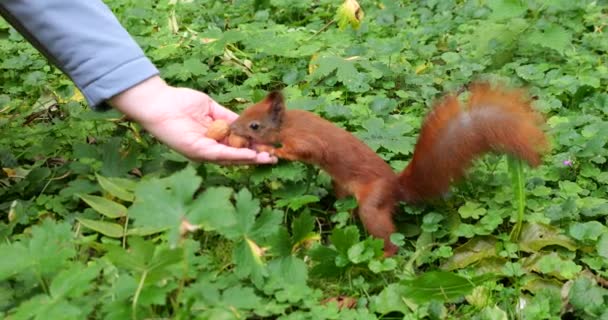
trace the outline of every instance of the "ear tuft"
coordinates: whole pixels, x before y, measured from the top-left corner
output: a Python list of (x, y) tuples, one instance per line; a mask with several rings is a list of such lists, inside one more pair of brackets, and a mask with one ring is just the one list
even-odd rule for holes
[(267, 95), (266, 99), (269, 103), (274, 104), (283, 104), (284, 98), (282, 93), (280, 92), (282, 91), (272, 91)]
[(282, 121), (285, 109), (284, 98), (280, 91), (272, 91), (267, 95), (266, 100), (270, 106), (269, 110), (270, 112), (272, 121), (279, 125)]

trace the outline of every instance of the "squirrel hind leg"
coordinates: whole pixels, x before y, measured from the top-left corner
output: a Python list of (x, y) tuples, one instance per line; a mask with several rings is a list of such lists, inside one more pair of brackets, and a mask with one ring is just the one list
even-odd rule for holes
[(384, 256), (388, 257), (397, 253), (398, 247), (390, 241), (390, 235), (397, 230), (392, 219), (394, 209), (397, 201), (395, 197), (392, 193), (392, 186), (379, 180), (378, 182), (363, 186), (354, 191), (358, 202), (358, 215), (369, 234), (373, 236), (384, 240)]
[(335, 196), (338, 199), (343, 199), (350, 195), (351, 194), (347, 188), (339, 184), (336, 180), (332, 180), (332, 185)]

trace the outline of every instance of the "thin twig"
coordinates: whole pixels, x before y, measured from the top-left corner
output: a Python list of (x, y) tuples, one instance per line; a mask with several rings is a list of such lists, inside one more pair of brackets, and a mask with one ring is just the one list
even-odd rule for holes
[(336, 22), (336, 20), (331, 20), (320, 29), (316, 32), (309, 38), (305, 41), (308, 41), (312, 39), (329, 27), (332, 24)]

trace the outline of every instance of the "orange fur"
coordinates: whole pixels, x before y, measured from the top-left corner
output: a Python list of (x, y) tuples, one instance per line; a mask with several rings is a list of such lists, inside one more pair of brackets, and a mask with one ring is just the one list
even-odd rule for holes
[(347, 131), (312, 113), (299, 110), (286, 110), (282, 96), (274, 91), (264, 100), (247, 108), (231, 126), (232, 132), (246, 138), (261, 151), (267, 151), (280, 158), (318, 165), (332, 177), (337, 196), (354, 195), (359, 203), (358, 214), (369, 233), (384, 240), (386, 257), (395, 254), (398, 248), (388, 240), (390, 235), (396, 230), (391, 218), (398, 201), (416, 202), (438, 196), (447, 191), (451, 183), (462, 178), (474, 159), (488, 152), (510, 153), (525, 160), (532, 166), (539, 165), (541, 153), (547, 150), (547, 139), (540, 127), (543, 119), (534, 112), (522, 92), (493, 89), (488, 84), (476, 84), (471, 87), (471, 95), (464, 111), (455, 96), (449, 96), (437, 103), (424, 121), (412, 160), (400, 175), (395, 174), (387, 163), (365, 144)]
[(470, 90), (471, 94), (464, 110), (455, 96), (450, 96), (437, 103), (432, 112), (427, 116), (422, 127), (412, 160), (399, 177), (405, 192), (405, 200), (410, 203), (436, 197), (448, 191), (450, 184), (461, 179), (474, 160), (480, 156), (489, 152), (507, 153), (518, 157), (526, 161), (533, 167), (541, 163), (540, 155), (547, 149), (547, 140), (541, 128), (542, 118), (530, 107), (530, 101), (524, 98), (523, 92), (517, 91), (494, 90), (487, 84), (474, 84)]

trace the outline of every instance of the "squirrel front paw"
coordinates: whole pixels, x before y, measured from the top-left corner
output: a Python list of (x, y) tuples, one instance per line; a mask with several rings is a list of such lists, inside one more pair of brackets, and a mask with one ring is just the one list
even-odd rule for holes
[(255, 145), (254, 147), (256, 151), (261, 152), (266, 152), (270, 154), (271, 156), (275, 156), (276, 154), (276, 148), (273, 147), (268, 145), (263, 145), (259, 144), (261, 145)]

